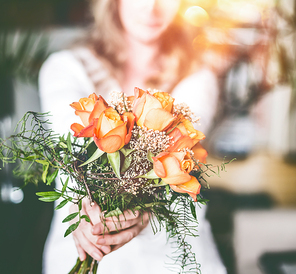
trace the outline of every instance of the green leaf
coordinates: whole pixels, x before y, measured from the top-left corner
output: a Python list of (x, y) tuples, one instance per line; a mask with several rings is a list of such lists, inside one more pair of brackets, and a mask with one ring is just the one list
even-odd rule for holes
[(49, 163), (48, 162), (45, 164), (43, 164), (43, 172), (41, 177), (43, 182), (46, 183), (46, 180), (48, 172), (49, 167)]
[(79, 221), (75, 223), (69, 226), (69, 227), (66, 231), (64, 235), (65, 238), (67, 236), (75, 230), (76, 230), (79, 225), (80, 222)]
[(61, 183), (63, 184), (62, 193), (64, 193), (65, 192), (69, 181), (69, 177), (68, 176), (64, 184), (63, 183), (61, 178)]
[(110, 165), (111, 165), (114, 172), (117, 177), (117, 178), (121, 178), (120, 175), (120, 155), (119, 151), (117, 151), (113, 153), (107, 153), (107, 155)]
[(38, 199), (45, 202), (52, 202), (60, 198), (61, 196), (61, 194), (54, 191), (51, 191), (47, 192), (37, 192), (36, 195), (39, 196), (43, 196), (39, 198)]
[(125, 158), (122, 165), (121, 170), (122, 173), (124, 173), (130, 166), (132, 162), (133, 158), (129, 156), (127, 157), (125, 157)]
[(68, 222), (72, 220), (77, 216), (78, 216), (79, 212), (76, 212), (74, 213), (69, 214), (66, 218), (63, 218), (65, 219), (61, 222), (63, 223)]
[(44, 165), (49, 165), (49, 162), (46, 160), (35, 160), (36, 162), (41, 164)]
[(169, 185), (166, 185), (166, 192), (168, 196), (170, 192), (170, 188)]
[(159, 179), (154, 179), (154, 185), (152, 186), (157, 187), (167, 185), (167, 183), (165, 183), (162, 179), (159, 183)]
[(90, 222), (90, 220), (88, 216), (87, 215), (83, 215), (82, 214), (81, 219), (85, 219), (85, 221)]
[(148, 151), (147, 155), (147, 159), (152, 163), (154, 162), (152, 158), (152, 157), (156, 157), (155, 156), (151, 151)]
[(23, 159), (25, 161), (32, 161), (37, 159), (41, 156), (37, 155), (30, 155), (32, 156), (28, 156)]
[(202, 204), (205, 205), (206, 205), (209, 200), (208, 199), (204, 199), (199, 195), (197, 195), (196, 198), (197, 198), (197, 202)]
[(66, 150), (67, 146), (64, 142), (60, 142), (59, 145), (61, 148), (65, 148)]
[(118, 216), (122, 214), (123, 214), (121, 210), (119, 208), (115, 208), (117, 209), (111, 211), (104, 215), (105, 218), (116, 216)]
[(41, 197), (37, 199), (41, 200), (39, 201), (48, 202), (52, 202), (60, 198), (61, 197)]
[(37, 196), (50, 197), (54, 197), (59, 196), (60, 198), (61, 194), (55, 191), (49, 191), (47, 192), (37, 192), (36, 194)]
[(126, 157), (135, 150), (133, 149), (131, 149), (125, 148), (124, 147), (120, 149), (120, 150), (125, 157)]
[(82, 200), (79, 200), (78, 205), (79, 211), (81, 211), (82, 207)]
[(138, 178), (142, 178), (153, 179), (157, 179), (159, 178), (155, 173), (153, 168), (152, 170), (151, 170), (147, 173), (143, 175), (135, 177)]
[(47, 185), (49, 185), (53, 182), (56, 177), (57, 177), (58, 173), (59, 170), (57, 168), (52, 174), (48, 175), (46, 179), (47, 179)]
[(75, 193), (80, 195), (87, 196), (87, 192), (85, 191), (72, 188), (68, 187), (68, 189)]
[(97, 149), (91, 157), (84, 163), (79, 166), (80, 167), (84, 166), (94, 161), (103, 155), (105, 152), (101, 150), (98, 147)]
[(190, 201), (190, 206), (191, 212), (194, 218), (197, 220), (196, 210), (195, 206), (191, 200)]
[(67, 147), (70, 152), (72, 150), (71, 137), (71, 133), (69, 132), (67, 136)]
[(105, 165), (109, 162), (108, 161), (107, 153), (105, 154), (103, 154), (100, 159), (101, 160), (101, 164), (103, 165)]
[(61, 209), (63, 207), (68, 203), (68, 200), (63, 200), (60, 204), (55, 207), (55, 210)]

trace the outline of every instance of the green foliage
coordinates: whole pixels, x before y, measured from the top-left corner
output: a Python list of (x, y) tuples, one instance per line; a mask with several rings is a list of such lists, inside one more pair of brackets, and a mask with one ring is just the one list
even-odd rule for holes
[(107, 155), (110, 165), (111, 165), (114, 172), (117, 177), (117, 178), (121, 178), (120, 173), (120, 155), (119, 151), (117, 151), (113, 153), (108, 153)]
[[(197, 218), (195, 209), (197, 204), (205, 204), (207, 201), (197, 194), (197, 203), (192, 201), (188, 194), (176, 193), (155, 174), (151, 161), (154, 156), (151, 152), (140, 152), (126, 147), (114, 153), (106, 153), (98, 149), (92, 139), (82, 138), (78, 139), (69, 134), (65, 136), (58, 136), (50, 128), (46, 113), (27, 112), (16, 128), (17, 133), (4, 140), (0, 140), (0, 159), (3, 164), (16, 163), (15, 174), (24, 179), (25, 183), (32, 182), (36, 184), (41, 180), (50, 186), (59, 174), (63, 189), (46, 192), (37, 192), (40, 201), (51, 202), (61, 199), (60, 203), (56, 206), (56, 210), (63, 208), (69, 202), (75, 203), (78, 207), (78, 212), (69, 214), (62, 222), (72, 222), (65, 233), (66, 237), (77, 228), (82, 219), (90, 223), (90, 218), (82, 213), (82, 199), (87, 196), (91, 202), (96, 202), (100, 207), (103, 213), (102, 222), (108, 217), (118, 216), (130, 210), (134, 213), (137, 209), (140, 213), (148, 212), (150, 216), (150, 221), (152, 228), (155, 233), (163, 228), (167, 231), (169, 239), (173, 239), (173, 244), (178, 252), (172, 256), (179, 268), (181, 267), (182, 273), (198, 273), (199, 267), (190, 246), (186, 241), (186, 236), (197, 236)], [(219, 167), (214, 167), (209, 164), (199, 164), (200, 168), (191, 173), (199, 180), (206, 182), (205, 178), (213, 174), (220, 175), (220, 171), (225, 171), (225, 165), (229, 163), (224, 163)], [(141, 164), (143, 158), (147, 160), (144, 169), (139, 172), (135, 162)], [(75, 187), (69, 187), (69, 180), (77, 182)], [(83, 263), (77, 261), (77, 266), (81, 268)], [(134, 160), (140, 158), (139, 163)], [(137, 184), (141, 187), (136, 189)]]
[(36, 33), (25, 31), (22, 32), (18, 31), (14, 31), (2, 30), (0, 34), (0, 78), (18, 77), (36, 82), (39, 70), (43, 62), (46, 58), (48, 54), (47, 48), (48, 40), (44, 35)]

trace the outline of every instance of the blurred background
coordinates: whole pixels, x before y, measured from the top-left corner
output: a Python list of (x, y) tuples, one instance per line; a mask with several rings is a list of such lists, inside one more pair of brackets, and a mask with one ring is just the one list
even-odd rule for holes
[[(209, 151), (209, 158), (208, 162), (219, 165), (226, 155), (226, 160), (237, 159), (226, 167), (227, 172), (221, 173), (221, 178), (213, 177), (209, 178), (210, 190), (203, 194), (209, 201), (207, 217), (211, 223), (214, 236), (222, 259), (227, 268), (229, 274), (269, 274), (280, 273), (287, 274), (296, 273), (296, 44), (296, 0), (186, 0), (186, 4), (181, 12), (185, 20), (199, 29), (199, 34), (193, 42), (193, 46), (199, 51), (205, 63), (211, 67), (219, 79), (221, 97), (217, 116), (205, 144)], [(37, 82), (39, 69), (42, 63), (50, 53), (69, 47), (76, 40), (83, 36), (90, 21), (87, 0), (0, 0), (0, 137), (4, 138), (12, 133), (17, 122), (27, 110), (39, 111), (38, 86)], [(37, 186), (28, 186), (22, 190), (17, 190), (23, 183), (12, 176), (12, 167), (0, 170), (0, 214), (1, 218), (0, 233), (0, 266), (2, 274), (19, 273), (41, 273), (43, 246), (48, 232), (53, 211), (53, 204), (38, 202), (35, 191), (51, 189), (41, 183)]]

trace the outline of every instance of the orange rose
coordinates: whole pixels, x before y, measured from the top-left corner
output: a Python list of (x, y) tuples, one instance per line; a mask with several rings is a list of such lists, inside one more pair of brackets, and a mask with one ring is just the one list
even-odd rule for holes
[(156, 156), (152, 158), (154, 162), (153, 164), (154, 172), (167, 184), (169, 184), (172, 189), (177, 192), (184, 193), (188, 193), (196, 202), (196, 196), (200, 191), (200, 185), (197, 179), (189, 174), (192, 170), (194, 166), (194, 163), (190, 156), (189, 152), (163, 152)]
[(98, 119), (94, 119), (94, 140), (99, 149), (108, 153), (112, 153), (122, 148), (126, 144), (130, 141), (131, 136), (131, 132), (135, 121), (135, 116), (131, 113), (124, 113), (123, 115), (119, 115), (113, 108), (109, 107), (103, 111)]
[(74, 136), (77, 137), (92, 137), (94, 128), (93, 125), (93, 119), (98, 118), (99, 118), (101, 114), (108, 106), (108, 105), (104, 99), (100, 95), (99, 98), (96, 94), (92, 93), (88, 98), (82, 98), (78, 101), (80, 102), (75, 102), (69, 105), (75, 109), (75, 114), (79, 116), (81, 120), (83, 125), (76, 123), (71, 124), (71, 128), (74, 132)]
[(192, 149), (192, 150), (194, 154), (194, 158), (200, 162), (201, 163), (206, 163), (206, 159), (208, 155), (208, 153), (203, 147), (200, 143), (197, 143)]
[(172, 144), (169, 148), (168, 151), (173, 152), (171, 151), (176, 151), (181, 150), (185, 148), (189, 148), (190, 149), (195, 145), (201, 140), (205, 139), (205, 135), (201, 132), (197, 130), (195, 130), (191, 122), (185, 118), (181, 118), (177, 126), (173, 125), (172, 127), (173, 129), (170, 133), (170, 129), (168, 129), (169, 135), (172, 139)]
[(171, 113), (172, 113), (173, 108), (174, 98), (171, 97), (168, 93), (164, 92), (157, 92), (152, 95), (162, 104), (162, 108), (167, 111)]
[(152, 95), (148, 92), (137, 88), (135, 88), (135, 98), (133, 108), (133, 113), (135, 114), (136, 118), (137, 125), (141, 127), (145, 127), (149, 129), (157, 130), (161, 131), (167, 129), (175, 119), (172, 113), (171, 114), (173, 101), (174, 99), (170, 97), (168, 93), (158, 92), (157, 91), (156, 96)]

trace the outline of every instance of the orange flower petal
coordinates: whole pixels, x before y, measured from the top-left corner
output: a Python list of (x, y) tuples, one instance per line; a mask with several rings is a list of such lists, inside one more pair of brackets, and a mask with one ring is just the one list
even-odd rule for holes
[(80, 103), (78, 102), (74, 102), (71, 104), (69, 105), (76, 110), (83, 110), (83, 109)]
[(86, 127), (84, 127), (76, 137), (93, 137), (94, 133), (94, 124), (93, 122)]
[(90, 112), (82, 110), (80, 111), (81, 110), (77, 110), (76, 109), (75, 114), (79, 116), (84, 126), (88, 126), (89, 124), (89, 120)]
[(187, 182), (182, 184), (176, 185), (170, 185), (170, 187), (176, 192), (183, 193), (187, 193), (195, 200), (193, 201), (197, 201), (196, 196), (196, 195), (200, 193), (201, 186), (197, 179), (193, 176), (191, 176), (191, 179)]
[(194, 153), (194, 158), (198, 160), (202, 163), (206, 163), (206, 159), (208, 155), (208, 153), (203, 147), (200, 143), (197, 143), (192, 149), (192, 150)]
[(158, 108), (162, 108), (161, 103), (153, 96), (146, 92), (140, 98), (140, 99), (135, 101), (135, 105), (133, 109), (133, 111), (136, 117), (137, 125), (142, 127), (144, 123), (146, 115), (151, 109)]
[(168, 149), (169, 152), (181, 150), (185, 148), (191, 149), (194, 145), (194, 143), (192, 139), (188, 136), (183, 136), (177, 141), (171, 145)]
[(121, 138), (122, 146), (125, 144), (125, 138), (127, 134), (127, 132), (126, 123), (122, 123), (122, 124), (111, 130), (106, 134), (105, 134), (103, 138), (113, 135), (116, 135), (120, 137)]
[(100, 96), (94, 105), (93, 109), (89, 117), (89, 122), (90, 122), (95, 118), (99, 118), (102, 112), (108, 108), (108, 104), (106, 102), (103, 98), (103, 97)]
[(181, 184), (190, 180), (190, 175), (181, 169), (180, 163), (178, 159), (174, 156), (169, 154), (165, 156), (160, 158), (167, 175), (166, 177), (162, 177), (163, 181), (168, 184)]
[(152, 95), (159, 100), (161, 104), (163, 109), (171, 113), (173, 109), (173, 104), (175, 99), (170, 96), (167, 92), (157, 92)]
[(153, 108), (155, 109), (150, 109), (150, 111), (146, 113), (146, 116), (143, 125), (149, 129), (157, 130), (162, 131), (166, 129), (171, 125), (175, 118), (171, 113), (161, 108)]
[(77, 137), (77, 136), (84, 127), (81, 125), (77, 123), (73, 123), (70, 128), (74, 131), (74, 136)]
[(136, 119), (133, 113), (127, 112), (122, 115), (124, 123), (125, 122), (127, 122), (126, 126), (127, 128), (127, 134), (125, 140), (125, 144), (126, 144), (130, 141), (132, 134), (132, 130), (134, 126), (135, 120)]
[(156, 156), (157, 157), (152, 157), (153, 163), (153, 168), (157, 176), (160, 176), (158, 177), (163, 178), (167, 176), (167, 174), (163, 164), (162, 163), (159, 159), (162, 159), (160, 158), (164, 157), (170, 153), (167, 152), (161, 152), (161, 153)]
[(112, 135), (105, 138), (98, 139), (95, 135), (94, 137), (94, 141), (98, 147), (100, 149), (108, 153), (112, 153), (115, 152), (121, 148), (121, 140), (120, 136), (114, 135)]
[(99, 130), (98, 134), (96, 134), (98, 138), (102, 138), (103, 137), (112, 130), (119, 126), (119, 125), (123, 125), (124, 123), (121, 119), (120, 115), (112, 108), (110, 107), (103, 111), (99, 118), (100, 122)]
[(143, 90), (137, 87), (135, 87), (134, 90), (134, 98), (136, 99), (141, 97), (146, 91)]

